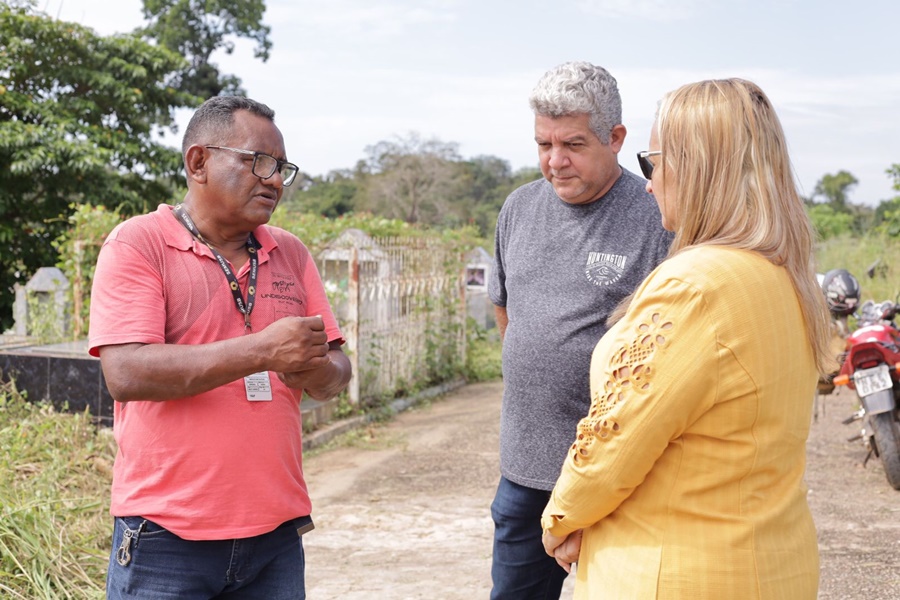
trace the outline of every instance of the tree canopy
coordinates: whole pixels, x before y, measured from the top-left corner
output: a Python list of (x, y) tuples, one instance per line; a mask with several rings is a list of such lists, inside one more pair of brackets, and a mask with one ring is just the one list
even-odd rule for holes
[(434, 138), (425, 139), (414, 131), (366, 147), (367, 158), (359, 162), (353, 170), (334, 171), (323, 177), (302, 176), (282, 201), (293, 210), (301, 209), (329, 217), (336, 217), (354, 212), (368, 212), (425, 226), (449, 228), (473, 225), (482, 237), (489, 240), (493, 235), (497, 214), (507, 196), (518, 186), (541, 177), (539, 169), (527, 168), (513, 173), (507, 160), (492, 156), (480, 156), (465, 160), (459, 155), (458, 145)]
[(262, 23), (265, 6), (264, 0), (143, 0), (143, 14), (149, 25), (139, 30), (140, 35), (186, 58), (188, 62), (187, 68), (179, 74), (173, 85), (182, 90), (204, 98), (220, 95), (244, 95), (240, 79), (234, 75), (220, 73), (217, 65), (211, 62), (212, 54), (220, 48), (230, 55), (235, 47), (233, 38), (242, 37), (256, 41), (254, 56), (265, 62), (269, 57), (272, 44), (269, 38), (270, 27)]
[(824, 197), (826, 202), (836, 211), (841, 212), (848, 212), (848, 191), (859, 182), (853, 175), (846, 171), (842, 170), (835, 174), (828, 174), (824, 175), (817, 184), (814, 190), (814, 196), (820, 196)]
[(6, 250), (0, 257), (0, 326), (10, 326), (13, 283), (22, 283), (39, 267), (55, 264), (56, 254), (51, 243), (66, 226), (71, 203), (102, 204), (132, 212), (172, 199), (181, 168), (180, 152), (160, 142), (158, 134), (173, 129), (175, 108), (198, 105), (199, 99), (173, 86), (173, 76), (185, 67), (184, 59), (174, 53), (130, 35), (103, 37), (80, 25), (58, 21), (36, 11), (31, 3), (0, 4), (0, 241)]
[(436, 139), (423, 140), (417, 133), (411, 133), (405, 138), (380, 142), (367, 148), (369, 170), (373, 175), (369, 191), (369, 208), (391, 218), (399, 218), (411, 223), (441, 221), (449, 209), (448, 200), (454, 193), (452, 188), (457, 182), (456, 164), (460, 159), (456, 144), (442, 142)]
[(892, 187), (895, 191), (900, 192), (900, 163), (896, 163), (887, 169), (886, 168), (886, 173), (893, 181)]

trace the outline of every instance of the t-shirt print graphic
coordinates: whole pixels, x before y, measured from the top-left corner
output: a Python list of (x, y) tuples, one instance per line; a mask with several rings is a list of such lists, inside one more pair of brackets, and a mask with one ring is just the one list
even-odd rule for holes
[(589, 252), (585, 268), (585, 274), (588, 280), (593, 284), (599, 286), (604, 286), (613, 284), (621, 278), (624, 272), (627, 257), (615, 254), (598, 252)]

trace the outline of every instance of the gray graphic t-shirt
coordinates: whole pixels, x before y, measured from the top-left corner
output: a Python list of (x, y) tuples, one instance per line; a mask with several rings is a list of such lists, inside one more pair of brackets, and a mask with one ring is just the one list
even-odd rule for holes
[(509, 196), (499, 214), (496, 232), (495, 263), (489, 283), (489, 294), (493, 304), (506, 307), (509, 320), (503, 346), (504, 393), (500, 437), (500, 464), (503, 477), (529, 488), (552, 490), (568, 449), (575, 437), (577, 424), (589, 411), (589, 370), (591, 353), (606, 329), (605, 322), (610, 312), (665, 258), (673, 235), (663, 229), (657, 204), (645, 190), (645, 180), (623, 169), (623, 174), (603, 198), (586, 205), (568, 205), (557, 196), (550, 183), (543, 179), (524, 185)]

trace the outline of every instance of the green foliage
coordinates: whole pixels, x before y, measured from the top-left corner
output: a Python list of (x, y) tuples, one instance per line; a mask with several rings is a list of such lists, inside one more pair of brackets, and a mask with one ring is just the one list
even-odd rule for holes
[(90, 303), (90, 292), (97, 260), (102, 244), (112, 229), (122, 221), (122, 216), (116, 212), (108, 210), (103, 206), (81, 205), (70, 205), (71, 213), (68, 218), (68, 228), (52, 243), (58, 252), (59, 259), (57, 265), (64, 273), (70, 284), (69, 293), (73, 308), (72, 339), (80, 339), (88, 330)]
[(848, 212), (848, 207), (847, 196), (850, 189), (858, 184), (858, 180), (850, 173), (842, 170), (835, 174), (825, 174), (816, 185), (814, 192), (814, 196), (819, 196), (824, 197), (826, 202), (837, 212)]
[(885, 300), (897, 300), (900, 295), (900, 239), (875, 233), (870, 233), (863, 236), (855, 236), (845, 235), (826, 240), (818, 244), (816, 252), (818, 271), (822, 273), (835, 268), (844, 268), (854, 275), (860, 283), (862, 300), (872, 299), (877, 302)]
[(170, 199), (181, 168), (180, 152), (161, 144), (155, 134), (174, 127), (174, 109), (198, 103), (198, 99), (171, 86), (171, 77), (185, 65), (181, 57), (131, 36), (99, 37), (91, 30), (72, 23), (58, 21), (24, 7), (0, 4), (0, 241), (6, 251), (0, 257), (0, 326), (11, 325), (12, 287), (40, 267), (55, 264), (56, 258), (52, 243), (68, 225), (69, 207), (74, 203), (105, 204), (136, 212)]
[(875, 218), (876, 223), (875, 228), (877, 232), (892, 237), (900, 236), (900, 197), (897, 197), (892, 200), (883, 201), (876, 209)]
[(413, 226), (405, 222), (374, 215), (370, 213), (346, 213), (334, 219), (299, 211), (301, 207), (294, 205), (282, 206), (274, 213), (270, 224), (286, 229), (301, 239), (314, 255), (347, 229), (359, 229), (373, 237), (423, 237), (436, 234), (423, 228)]
[[(874, 217), (874, 228), (878, 233), (894, 237), (900, 236), (900, 196), (897, 196), (892, 199), (882, 201), (876, 209)], [(893, 180), (892, 186), (895, 191), (900, 192), (900, 164), (894, 164), (886, 170), (886, 174)]]
[(354, 416), (360, 412), (358, 408), (350, 403), (348, 393), (344, 390), (334, 401), (334, 407), (333, 416), (337, 419), (343, 419)]
[(459, 307), (458, 300), (451, 294), (446, 294), (436, 298), (427, 298), (423, 305), (428, 317), (428, 325), (425, 336), (424, 372), (420, 376), (420, 383), (425, 386), (435, 385), (448, 381), (463, 372), (463, 364), (458, 341), (463, 332), (458, 315)]
[[(491, 156), (480, 156), (461, 164), (463, 191), (458, 199), (455, 214), (457, 215), (456, 226), (467, 224), (476, 228), (480, 237), (492, 241), (499, 211), (509, 194), (521, 185), (543, 177), (538, 169), (522, 169), (516, 172), (512, 172), (507, 161)], [(486, 241), (483, 245), (491, 248), (494, 243)]]
[(27, 332), (38, 344), (50, 344), (62, 342), (67, 338), (67, 329), (65, 320), (61, 318), (56, 306), (52, 303), (30, 295), (27, 299), (27, 311), (28, 317)]
[(87, 414), (60, 414), (48, 406), (36, 406), (25, 401), (11, 383), (0, 386), (0, 596), (5, 598), (44, 599), (70, 598), (75, 599), (103, 598), (105, 574), (109, 553), (110, 518), (108, 512), (110, 487), (115, 444), (108, 432), (98, 432)]
[(499, 337), (499, 332), (496, 328), (487, 330), (477, 324), (474, 319), (469, 318), (467, 328), (467, 347), (465, 373), (466, 380), (471, 383), (485, 381), (490, 381), (502, 378), (502, 342)]
[(216, 65), (210, 62), (212, 54), (220, 49), (231, 55), (235, 46), (232, 37), (240, 37), (257, 41), (254, 56), (264, 61), (268, 59), (272, 44), (269, 38), (270, 27), (262, 24), (265, 5), (264, 0), (143, 0), (143, 15), (150, 24), (139, 32), (142, 36), (186, 58), (189, 64), (178, 76), (174, 85), (178, 88), (204, 98), (221, 95), (241, 95), (245, 92), (240, 87), (241, 80), (233, 75), (222, 75)]
[(886, 168), (886, 173), (893, 181), (892, 186), (894, 190), (900, 192), (900, 164), (896, 163), (887, 169)]
[(445, 143), (436, 139), (423, 140), (415, 133), (410, 133), (407, 137), (389, 141), (382, 141), (366, 148), (370, 173), (366, 208), (393, 218), (401, 219), (409, 223), (442, 223), (450, 210), (450, 199), (456, 194), (454, 189), (459, 183), (457, 165), (460, 159), (456, 143)]
[(819, 238), (824, 240), (843, 235), (848, 235), (853, 231), (854, 223), (854, 217), (848, 213), (836, 211), (830, 204), (815, 204), (811, 206), (807, 205), (807, 213)]
[(397, 220), (430, 227), (455, 229), (466, 226), (475, 227), (481, 239), (492, 239), (498, 212), (506, 198), (516, 187), (541, 177), (540, 170), (531, 168), (512, 172), (507, 161), (491, 156), (480, 156), (465, 161), (458, 155), (457, 144), (434, 139), (424, 140), (414, 133), (367, 147), (368, 159), (357, 164), (354, 170), (333, 171), (324, 177), (310, 177), (304, 174), (295, 186), (287, 191), (282, 203), (292, 211), (313, 213), (330, 217), (369, 212)]
[(358, 180), (354, 174), (343, 170), (331, 171), (327, 176), (310, 177), (304, 173), (299, 174), (297, 182), (285, 191), (281, 204), (291, 206), (293, 210), (319, 215), (330, 218), (335, 218), (354, 211), (356, 200), (364, 186), (362, 174)]
[[(826, 174), (816, 185), (814, 196), (823, 198), (825, 202), (814, 204), (809, 200), (806, 209), (821, 239), (826, 239), (847, 234), (862, 235), (873, 233), (896, 235), (900, 232), (900, 215), (897, 211), (897, 199), (883, 201), (876, 209), (868, 205), (853, 204), (848, 201), (848, 191), (858, 183), (856, 178), (847, 171), (840, 171), (836, 174)], [(895, 189), (900, 181), (900, 165), (895, 165), (886, 171), (888, 175), (895, 178)]]

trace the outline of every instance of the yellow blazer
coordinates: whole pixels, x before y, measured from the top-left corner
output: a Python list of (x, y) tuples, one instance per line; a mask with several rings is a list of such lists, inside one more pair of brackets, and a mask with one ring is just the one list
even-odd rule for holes
[(753, 252), (710, 246), (690, 249), (662, 263), (638, 289), (625, 317), (598, 342), (591, 360), (591, 411), (581, 423), (541, 522), (544, 528), (558, 537), (585, 528), (577, 570), (576, 599), (816, 599), (818, 583), (817, 537), (806, 499), (805, 449), (818, 373), (796, 294), (786, 271)]

